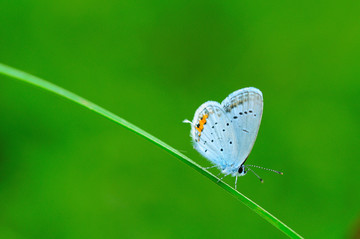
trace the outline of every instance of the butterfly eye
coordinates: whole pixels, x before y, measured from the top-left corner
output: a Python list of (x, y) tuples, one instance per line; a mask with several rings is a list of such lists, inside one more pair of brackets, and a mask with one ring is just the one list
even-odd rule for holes
[(240, 175), (243, 171), (243, 167), (241, 167), (243, 166), (239, 167), (238, 172)]

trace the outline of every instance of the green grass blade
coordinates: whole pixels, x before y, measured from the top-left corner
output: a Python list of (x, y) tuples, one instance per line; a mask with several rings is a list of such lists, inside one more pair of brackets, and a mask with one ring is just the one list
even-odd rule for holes
[(227, 184), (222, 181), (218, 182), (218, 178), (206, 170), (186, 156), (164, 142), (141, 129), (120, 117), (101, 107), (67, 90), (49, 82), (35, 76), (0, 63), (0, 73), (10, 77), (33, 85), (68, 99), (97, 113), (117, 123), (143, 137), (162, 148), (212, 181), (239, 200), (259, 215), (281, 231), (291, 238), (302, 238), (299, 234), (250, 199)]

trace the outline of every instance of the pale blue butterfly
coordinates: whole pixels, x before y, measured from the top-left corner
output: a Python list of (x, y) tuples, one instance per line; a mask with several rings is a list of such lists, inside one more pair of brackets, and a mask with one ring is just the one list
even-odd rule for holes
[(248, 87), (236, 91), (230, 94), (221, 104), (214, 101), (208, 101), (201, 105), (196, 111), (192, 122), (188, 120), (183, 121), (192, 125), (190, 134), (193, 141), (194, 147), (199, 153), (210, 161), (214, 165), (205, 169), (216, 167), (220, 169), (225, 176), (230, 175), (235, 176), (235, 190), (237, 186), (237, 177), (246, 175), (247, 171), (252, 171), (263, 183), (263, 180), (249, 167), (256, 167), (272, 171), (282, 175), (281, 172), (253, 165), (244, 165), (252, 149), (256, 139), (260, 125), (263, 111), (263, 96), (261, 91), (253, 87)]

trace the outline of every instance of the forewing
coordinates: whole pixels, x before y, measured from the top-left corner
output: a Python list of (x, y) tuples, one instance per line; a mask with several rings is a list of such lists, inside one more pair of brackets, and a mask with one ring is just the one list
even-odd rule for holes
[(202, 155), (210, 161), (218, 166), (219, 168), (224, 169), (227, 165), (231, 165), (237, 157), (237, 153), (236, 146), (238, 145), (237, 138), (234, 132), (233, 124), (231, 122), (223, 108), (218, 102), (208, 101), (200, 106), (196, 111), (194, 116), (192, 129), (191, 130), (191, 134), (195, 149)]
[(238, 141), (238, 145), (240, 153), (238, 160), (237, 158), (236, 166), (240, 166), (244, 163), (251, 151), (256, 139), (260, 125), (263, 111), (263, 97), (261, 91), (252, 87), (241, 89), (230, 94), (221, 104), (224, 110), (227, 114), (230, 119), (232, 119), (235, 131), (234, 131), (237, 136)]

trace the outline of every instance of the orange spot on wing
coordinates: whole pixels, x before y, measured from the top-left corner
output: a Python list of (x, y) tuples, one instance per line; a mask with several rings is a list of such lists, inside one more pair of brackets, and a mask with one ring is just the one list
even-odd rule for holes
[(200, 120), (197, 127), (196, 128), (199, 132), (200, 133), (201, 133), (204, 127), (205, 122), (206, 123), (208, 116), (208, 114), (205, 114)]

